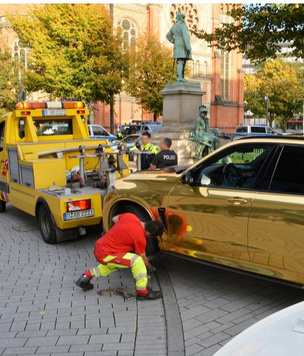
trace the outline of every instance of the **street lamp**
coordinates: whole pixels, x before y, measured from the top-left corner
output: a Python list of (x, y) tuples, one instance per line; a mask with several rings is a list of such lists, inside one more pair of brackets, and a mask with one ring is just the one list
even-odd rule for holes
[(269, 96), (268, 91), (265, 97), (266, 103), (266, 127), (268, 124), (268, 113), (269, 109), (268, 111), (269, 101)]
[[(113, 98), (113, 93), (111, 96), (110, 111), (110, 133), (113, 134), (114, 134), (114, 115)], [(111, 3), (110, 6), (110, 14), (112, 22), (111, 33), (112, 36), (113, 34), (113, 26), (114, 10), (113, 3)]]

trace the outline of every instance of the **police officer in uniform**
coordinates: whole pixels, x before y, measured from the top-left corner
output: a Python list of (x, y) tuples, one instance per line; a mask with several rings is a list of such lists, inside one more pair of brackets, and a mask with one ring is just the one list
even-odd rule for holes
[(139, 145), (137, 145), (129, 150), (131, 151), (135, 151), (139, 150), (144, 151), (151, 151), (151, 153), (143, 153), (139, 155), (138, 159), (141, 159), (141, 170), (146, 170), (150, 168), (150, 165), (155, 156), (159, 151), (157, 147), (153, 144), (150, 142), (151, 136), (152, 135), (148, 132), (146, 131), (142, 133), (142, 144), (138, 146)]
[(160, 144), (159, 146), (161, 150), (154, 158), (150, 166), (150, 169), (163, 168), (169, 167), (172, 166), (177, 165), (178, 160), (177, 155), (173, 150), (170, 150), (172, 144), (172, 140), (169, 138), (165, 138), (161, 139)]

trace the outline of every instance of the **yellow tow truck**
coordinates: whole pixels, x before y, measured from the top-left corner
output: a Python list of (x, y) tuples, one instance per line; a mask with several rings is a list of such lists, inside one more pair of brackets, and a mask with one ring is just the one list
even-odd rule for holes
[(113, 182), (116, 178), (128, 174), (128, 156), (121, 150), (114, 154), (107, 140), (90, 138), (86, 119), (90, 113), (83, 102), (74, 102), (21, 102), (16, 105), (16, 109), (0, 118), (0, 212), (5, 212), (7, 203), (35, 217), (38, 221), (41, 234), (44, 241), (51, 244), (66, 240), (86, 233), (86, 226), (100, 224), (102, 217), (102, 201)]

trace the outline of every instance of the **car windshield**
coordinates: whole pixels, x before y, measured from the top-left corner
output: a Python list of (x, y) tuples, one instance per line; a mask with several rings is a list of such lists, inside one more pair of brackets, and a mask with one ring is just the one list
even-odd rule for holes
[(139, 138), (139, 136), (128, 136), (122, 140), (121, 141), (121, 142), (126, 143), (132, 143), (138, 140)]
[(37, 136), (51, 136), (64, 135), (68, 135), (73, 134), (73, 130), (72, 119), (57, 120), (51, 119), (45, 120), (41, 120), (35, 119), (37, 120), (33, 120), (35, 127)]
[(135, 134), (140, 130), (142, 129), (142, 125), (125, 125), (127, 126), (122, 126), (120, 131), (122, 135), (126, 135)]

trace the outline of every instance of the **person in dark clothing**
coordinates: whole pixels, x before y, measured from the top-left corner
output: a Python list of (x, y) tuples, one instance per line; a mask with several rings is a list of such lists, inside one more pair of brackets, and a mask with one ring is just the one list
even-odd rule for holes
[(174, 151), (170, 149), (172, 145), (172, 140), (169, 138), (165, 138), (161, 139), (160, 144), (159, 146), (161, 150), (154, 158), (150, 166), (150, 169), (163, 168), (169, 167), (172, 166), (177, 165), (178, 161), (177, 155)]

